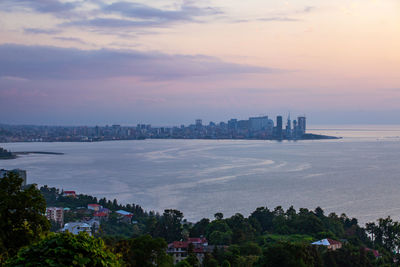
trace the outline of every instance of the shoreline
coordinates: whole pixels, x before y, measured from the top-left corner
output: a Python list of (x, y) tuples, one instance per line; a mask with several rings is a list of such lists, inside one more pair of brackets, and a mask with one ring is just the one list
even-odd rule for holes
[(19, 152), (11, 152), (13, 153), (9, 156), (5, 157), (0, 157), (0, 160), (9, 160), (16, 159), (21, 155), (37, 154), (46, 155), (63, 155), (66, 153), (55, 152), (37, 151), (23, 151)]
[[(140, 138), (136, 138), (106, 139), (102, 139), (96, 138), (84, 140), (54, 140), (32, 141), (22, 141), (2, 142), (5, 143), (49, 143), (60, 142), (83, 143), (99, 142), (114, 141), (119, 141), (152, 140), (241, 140), (274, 141), (287, 141), (320, 140), (334, 140), (343, 139), (343, 137), (325, 135), (308, 133), (300, 138), (281, 138), (283, 139), (277, 138), (228, 138), (230, 137), (222, 138), (224, 137), (216, 138), (209, 137), (200, 138), (192, 137), (194, 138), (186, 137), (188, 138), (183, 137), (179, 138), (180, 137), (153, 137), (145, 138), (147, 137)], [(33, 151), (31, 152), (14, 152), (14, 154), (64, 154), (62, 153)]]
[(13, 154), (17, 156), (20, 155), (37, 154), (54, 155), (64, 155), (64, 153), (58, 152), (54, 152), (38, 151), (23, 151), (19, 152), (12, 152)]

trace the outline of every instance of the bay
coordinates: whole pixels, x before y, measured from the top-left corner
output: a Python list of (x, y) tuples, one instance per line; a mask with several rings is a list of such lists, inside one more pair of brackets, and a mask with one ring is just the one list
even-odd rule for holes
[(362, 223), (375, 220), (389, 215), (396, 219), (400, 219), (400, 129), (399, 125), (363, 126), (337, 126), (314, 126), (308, 132), (340, 136), (345, 138), (337, 140), (287, 141), (282, 142), (254, 140), (151, 140), (96, 142), (92, 143), (5, 143), (0, 146), (13, 151), (44, 151), (66, 153), (62, 155), (52, 155), (36, 154), (24, 155), (14, 160), (0, 160), (0, 168), (12, 169), (17, 168), (26, 169), (28, 173), (28, 182), (70, 190), (99, 197), (116, 198), (119, 202), (139, 204), (146, 209), (161, 212), (165, 209), (175, 208), (181, 210), (189, 221), (194, 221), (204, 217), (212, 218), (214, 213), (222, 211), (226, 217), (238, 212), (246, 216), (260, 206), (266, 206), (271, 209), (279, 205), (287, 208), (292, 205), (297, 209), (303, 207), (313, 209), (320, 205), (326, 212), (346, 213), (349, 217), (356, 217)]

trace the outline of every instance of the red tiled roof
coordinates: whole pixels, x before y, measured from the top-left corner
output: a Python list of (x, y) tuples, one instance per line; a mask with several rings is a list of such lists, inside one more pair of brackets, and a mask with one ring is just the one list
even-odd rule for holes
[(173, 246), (171, 247), (178, 248), (187, 248), (188, 246), (188, 242), (184, 241), (175, 241), (171, 244), (169, 244)]
[(102, 205), (96, 204), (88, 204), (88, 206), (95, 207), (99, 207)]
[(327, 238), (327, 239), (330, 244), (331, 245), (335, 245), (336, 244), (340, 245), (343, 244), (339, 241), (338, 241), (331, 239)]
[(75, 191), (64, 191), (64, 194), (75, 194)]

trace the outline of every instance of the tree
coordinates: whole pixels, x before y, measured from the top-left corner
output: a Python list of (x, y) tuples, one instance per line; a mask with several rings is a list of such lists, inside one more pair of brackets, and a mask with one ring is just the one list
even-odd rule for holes
[(180, 240), (182, 237), (182, 224), (181, 224), (183, 217), (183, 213), (177, 210), (168, 209), (164, 211), (162, 218), (158, 222), (153, 232), (153, 236), (160, 237), (164, 238), (167, 242), (171, 242), (175, 240)]
[(238, 213), (226, 220), (229, 226), (232, 231), (232, 243), (240, 243), (248, 240), (252, 240), (256, 231), (250, 224), (248, 219), (244, 218), (243, 214)]
[(14, 256), (21, 247), (28, 245), (40, 238), (42, 233), (47, 232), (50, 228), (50, 223), (44, 215), (46, 208), (46, 202), (39, 190), (36, 189), (34, 185), (24, 188), (22, 188), (23, 179), (14, 173), (10, 173), (0, 180), (0, 250), (3, 260), (7, 255)]
[(324, 266), (329, 267), (334, 267), (338, 266), (345, 267), (372, 267), (370, 260), (367, 255), (364, 247), (358, 247), (350, 245), (345, 245), (340, 249), (333, 251), (328, 250), (324, 254)]
[(224, 214), (219, 212), (214, 214), (214, 218), (217, 220), (222, 220), (224, 216), (222, 215)]
[(203, 266), (206, 267), (217, 267), (219, 266), (218, 262), (211, 254), (207, 253), (206, 252), (203, 262)]
[(106, 249), (104, 242), (102, 240), (91, 237), (86, 233), (81, 233), (78, 235), (74, 235), (70, 233), (64, 233), (60, 234), (50, 234), (45, 238), (38, 242), (28, 247), (21, 249), (16, 256), (7, 262), (5, 266), (23, 266), (27, 267), (34, 266), (97, 266), (95, 267), (108, 266), (113, 267), (122, 266), (121, 262), (116, 255)]
[(153, 238), (149, 235), (145, 235), (140, 237), (127, 240), (123, 240), (118, 242), (115, 247), (115, 251), (121, 254), (126, 266), (131, 267), (136, 267), (161, 266), (172, 266), (172, 258), (166, 254), (167, 243), (161, 238)]
[(274, 215), (267, 207), (259, 207), (253, 212), (249, 218), (250, 219), (251, 219), (258, 222), (261, 227), (261, 231), (266, 231), (272, 229), (273, 225), (273, 221)]
[(319, 255), (314, 247), (307, 246), (302, 244), (282, 243), (278, 243), (268, 247), (264, 252), (262, 257), (259, 262), (259, 266), (271, 267), (275, 266), (279, 267), (316, 266), (322, 266), (322, 261)]
[(231, 265), (229, 261), (228, 260), (224, 260), (222, 264), (222, 267), (231, 267)]
[(210, 224), (210, 220), (205, 218), (203, 218), (193, 226), (190, 230), (190, 236), (193, 237), (197, 237), (204, 236), (206, 235), (206, 231), (209, 224)]

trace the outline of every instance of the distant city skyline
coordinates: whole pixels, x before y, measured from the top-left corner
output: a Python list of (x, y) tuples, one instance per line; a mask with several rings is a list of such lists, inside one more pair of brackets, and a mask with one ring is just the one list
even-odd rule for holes
[(171, 125), (190, 122), (194, 118), (223, 121), (233, 117), (246, 117), (266, 112), (272, 115), (289, 113), (304, 114), (311, 118), (310, 124), (400, 124), (400, 24), (400, 4), (399, 0), (271, 1), (208, 0), (204, 1), (178, 0), (169, 1), (117, 0), (36, 0), (2, 0), (0, 4), (0, 98), (0, 123), (54, 125), (134, 124), (141, 121), (157, 125)]
[[(166, 139), (244, 139), (267, 140), (288, 140), (333, 139), (337, 137), (318, 135), (307, 133), (306, 116), (299, 116), (293, 119), (289, 114), (286, 120), (286, 124), (283, 123), (283, 116), (277, 116), (274, 123), (273, 117), (266, 116), (257, 116), (244, 119), (231, 118), (227, 121), (203, 123), (202, 119), (196, 119), (189, 125), (182, 124), (165, 127), (159, 127), (146, 123), (138, 124), (135, 126), (127, 126), (116, 124), (109, 125), (83, 126), (46, 126), (24, 125), (0, 125), (0, 142), (52, 142), (56, 141), (87, 142), (100, 141), (123, 140)], [(2, 154), (6, 157), (12, 156), (7, 150)]]

